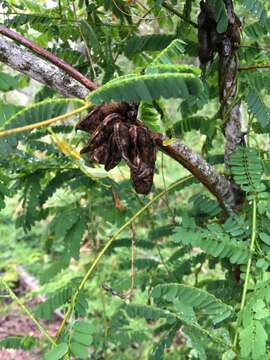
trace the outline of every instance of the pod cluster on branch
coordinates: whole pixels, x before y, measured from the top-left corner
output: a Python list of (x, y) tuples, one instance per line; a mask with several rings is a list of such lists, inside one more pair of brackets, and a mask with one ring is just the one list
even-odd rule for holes
[(85, 131), (91, 135), (90, 139), (86, 145), (81, 151), (82, 154), (87, 152), (91, 161), (104, 165), (105, 170), (109, 171), (119, 164), (123, 159), (130, 168), (131, 180), (134, 188), (137, 193), (144, 194), (148, 194), (152, 186), (155, 167), (156, 153), (156, 144), (149, 131), (141, 122), (137, 120), (137, 106), (133, 104), (123, 103), (111, 103), (97, 106), (92, 109), (88, 115), (77, 124), (76, 130), (80, 130)]

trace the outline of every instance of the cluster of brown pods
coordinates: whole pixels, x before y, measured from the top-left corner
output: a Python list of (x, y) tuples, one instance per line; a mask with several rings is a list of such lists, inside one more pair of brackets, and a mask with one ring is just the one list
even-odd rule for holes
[(106, 170), (109, 171), (119, 164), (120, 160), (124, 160), (129, 167), (133, 186), (137, 193), (144, 194), (148, 194), (152, 186), (155, 167), (156, 153), (156, 144), (149, 131), (141, 122), (137, 120), (137, 106), (133, 104), (123, 103), (111, 103), (97, 106), (92, 109), (88, 115), (77, 124), (76, 129), (85, 131), (91, 135), (90, 139), (86, 145), (81, 151), (81, 153), (88, 153), (91, 161), (104, 165)]

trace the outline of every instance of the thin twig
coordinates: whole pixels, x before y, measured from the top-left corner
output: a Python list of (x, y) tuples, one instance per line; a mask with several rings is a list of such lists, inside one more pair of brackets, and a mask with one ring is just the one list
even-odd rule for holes
[[(175, 224), (175, 214), (173, 210), (170, 206), (167, 192), (164, 197), (164, 201), (168, 209), (171, 214), (172, 218), (172, 223)], [(164, 155), (162, 152), (161, 161), (161, 170), (163, 182), (163, 187), (165, 191), (166, 189), (166, 184), (164, 172)]]
[(68, 118), (73, 116), (86, 110), (91, 107), (91, 104), (87, 103), (84, 106), (65, 114), (46, 120), (36, 123), (28, 125), (21, 127), (9, 129), (2, 131), (0, 131), (0, 138), (5, 137), (16, 134), (17, 133), (28, 131), (39, 128), (43, 127), (48, 126), (54, 123), (65, 120)]
[(62, 20), (63, 13), (62, 15), (62, 7), (61, 0), (58, 0), (58, 5), (59, 13)]
[(240, 49), (241, 47), (244, 48), (248, 48), (252, 49), (266, 52), (270, 52), (270, 49), (268, 49), (261, 47), (249, 45), (244, 45), (243, 44), (239, 45)]
[(16, 302), (27, 315), (29, 318), (35, 325), (40, 332), (47, 338), (50, 343), (54, 346), (56, 345), (56, 343), (53, 338), (52, 338), (44, 327), (38, 322), (34, 316), (30, 311), (21, 301), (9, 286), (2, 277), (1, 279), (0, 277), (0, 282), (1, 282), (3, 286), (9, 294), (12, 299)]
[(134, 261), (135, 257), (135, 235), (136, 237), (135, 227), (133, 223), (131, 226), (131, 231), (132, 235), (131, 240), (131, 276), (131, 284), (129, 294), (129, 298), (132, 299), (134, 287), (135, 281)]
[[(256, 199), (253, 200), (252, 217), (252, 231), (250, 243), (249, 248), (250, 254), (247, 265), (243, 290), (240, 308), (240, 312), (243, 310), (245, 305), (247, 292), (248, 291), (249, 279), (251, 268), (252, 261), (253, 257), (252, 256), (254, 252), (255, 243), (256, 239), (256, 235), (257, 217), (257, 203)], [(235, 349), (237, 345), (238, 335), (238, 326), (236, 329), (233, 345), (234, 349)]]
[(245, 67), (240, 67), (239, 66), (238, 71), (250, 71), (260, 69), (266, 69), (270, 68), (270, 64), (265, 64), (261, 65), (257, 64), (258, 65), (254, 64), (256, 65), (252, 65)]
[(193, 176), (188, 176), (177, 181), (170, 186), (165, 190), (164, 190), (158, 194), (130, 218), (124, 225), (119, 228), (116, 232), (107, 242), (96, 258), (91, 266), (83, 278), (74, 294), (72, 298), (69, 306), (66, 312), (63, 320), (57, 332), (55, 339), (57, 340), (61, 335), (64, 329), (66, 324), (69, 320), (75, 306), (77, 299), (78, 295), (94, 272), (97, 266), (104, 255), (115, 239), (125, 230), (134, 223), (137, 218), (143, 213), (155, 202), (165, 194), (165, 192), (169, 192), (178, 186), (190, 180)]

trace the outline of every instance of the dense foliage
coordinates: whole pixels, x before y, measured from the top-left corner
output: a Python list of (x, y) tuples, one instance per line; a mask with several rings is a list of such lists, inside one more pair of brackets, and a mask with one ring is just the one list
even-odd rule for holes
[[(270, 111), (268, 105), (270, 86), (270, 14), (270, 4), (259, 0), (234, 0), (235, 12), (242, 21), (240, 45), (237, 54), (239, 64), (236, 101), (240, 101), (247, 147), (239, 146), (230, 158), (230, 167), (224, 167), (224, 118), (219, 110), (218, 57), (201, 69), (198, 62), (197, 19), (200, 1), (188, 0), (182, 1), (64, 0), (52, 1), (0, 0), (2, 23), (60, 57), (101, 86), (85, 99), (65, 99), (48, 87), (41, 85), (1, 64), (0, 69), (0, 125), (2, 131), (38, 123), (80, 108), (88, 101), (95, 105), (112, 101), (139, 102), (139, 117), (149, 129), (168, 135), (167, 144), (179, 137), (223, 173), (231, 177), (246, 195), (237, 210), (225, 213), (219, 203), (195, 177), (189, 176), (179, 164), (159, 153), (153, 190), (148, 196), (138, 195), (132, 188), (127, 167), (123, 162), (114, 170), (107, 172), (78, 153), (89, 137), (73, 128), (84, 113), (79, 112), (71, 121), (5, 136), (0, 132), (0, 213), (2, 238), (0, 242), (1, 274), (14, 273), (13, 262), (19, 263), (38, 278), (41, 286), (38, 292), (46, 295), (47, 300), (30, 310), (34, 319), (51, 319), (56, 309), (61, 309), (64, 319), (56, 338), (51, 337), (41, 324), (42, 339), (22, 335), (1, 340), (0, 346), (28, 349), (37, 345), (47, 360), (67, 358), (86, 359), (268, 359), (270, 354), (270, 226), (269, 190), (270, 162), (269, 147)], [(222, 33), (229, 24), (223, 0), (207, 1), (214, 14), (218, 32)], [(0, 289), (18, 305), (24, 306), (12, 291), (13, 279), (3, 275)], [(28, 294), (28, 298), (38, 294)]]

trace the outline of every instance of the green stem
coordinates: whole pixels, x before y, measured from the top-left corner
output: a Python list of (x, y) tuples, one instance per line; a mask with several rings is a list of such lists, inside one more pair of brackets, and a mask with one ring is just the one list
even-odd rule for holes
[[(248, 260), (243, 290), (240, 308), (240, 312), (244, 309), (248, 287), (249, 280), (252, 261), (256, 238), (256, 234), (257, 206), (257, 201), (255, 198), (253, 201), (252, 222), (252, 232), (250, 244), (249, 248), (250, 252), (250, 256)], [(235, 349), (237, 345), (238, 335), (238, 329), (237, 327), (236, 331), (233, 344), (233, 346)]]
[(238, 71), (251, 71), (259, 69), (266, 69), (270, 68), (270, 64), (254, 64), (256, 65), (252, 65), (245, 67), (240, 67), (239, 66)]
[(93, 273), (103, 256), (110, 246), (115, 239), (127, 228), (145, 211), (156, 201), (163, 196), (168, 192), (172, 190), (181, 184), (184, 183), (192, 178), (192, 175), (191, 175), (177, 181), (167, 188), (158, 194), (130, 218), (123, 226), (119, 228), (116, 232), (107, 242), (103, 248), (99, 253), (91, 266), (81, 281), (71, 300), (71, 302), (66, 312), (63, 320), (57, 332), (56, 337), (56, 341), (60, 337), (64, 329), (66, 324), (70, 318), (74, 309), (79, 292), (83, 289), (86, 283), (89, 279)]
[(61, 0), (58, 0), (58, 7), (61, 20), (62, 18), (62, 7)]
[(0, 132), (0, 138), (5, 137), (16, 134), (21, 132), (30, 131), (37, 128), (46, 127), (53, 124), (57, 122), (66, 120), (68, 118), (78, 114), (88, 109), (92, 106), (90, 103), (85, 103), (85, 105), (79, 108), (64, 114), (55, 117), (47, 120), (44, 120), (40, 122), (27, 125), (21, 127), (8, 129), (1, 131)]
[(5, 280), (0, 278), (0, 281), (9, 294), (12, 299), (18, 304), (31, 320), (36, 326), (41, 333), (47, 338), (50, 343), (54, 346), (56, 345), (56, 343), (52, 337), (49, 334), (45, 328), (36, 320), (34, 316), (30, 311), (21, 301), (9, 286), (5, 281)]

